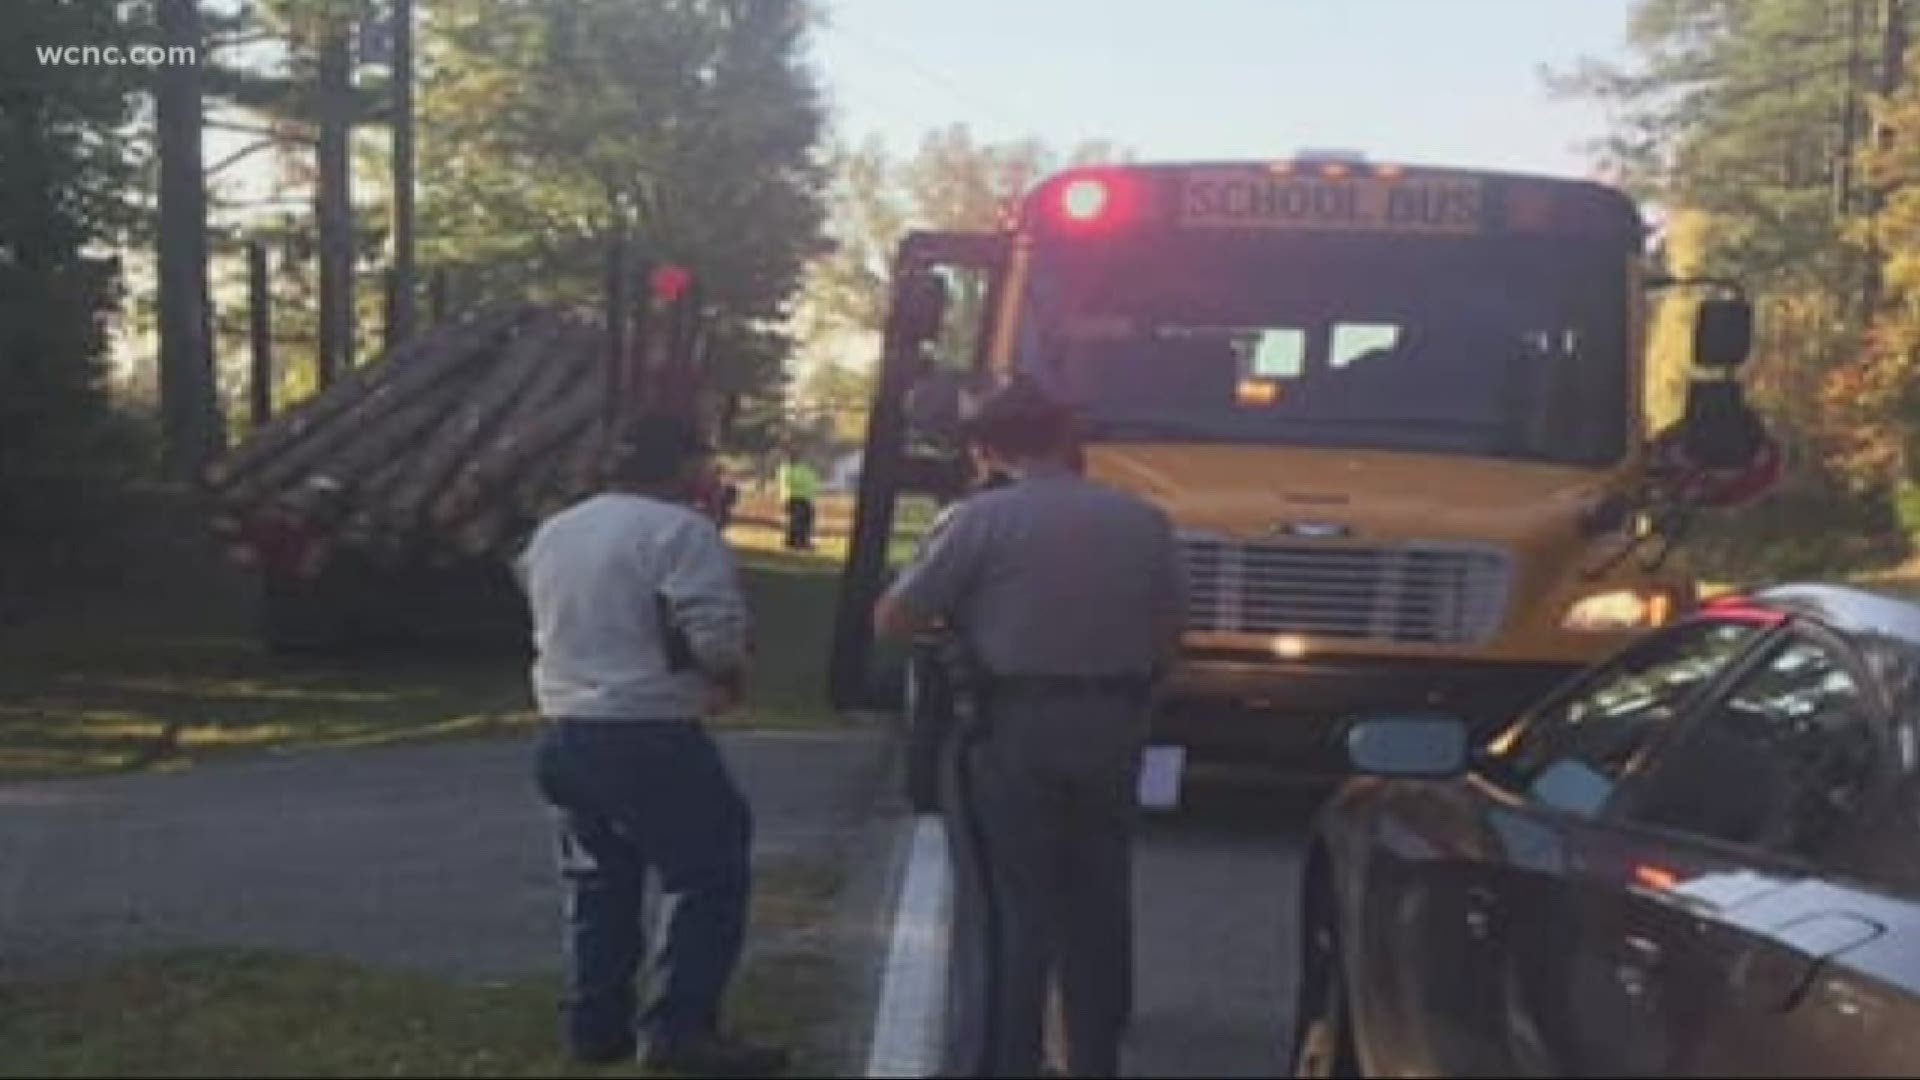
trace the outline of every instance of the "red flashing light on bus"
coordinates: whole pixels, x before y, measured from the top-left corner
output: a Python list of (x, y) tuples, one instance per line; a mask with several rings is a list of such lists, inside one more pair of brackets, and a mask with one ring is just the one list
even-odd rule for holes
[(1062, 231), (1082, 233), (1101, 232), (1135, 221), (1141, 209), (1140, 202), (1144, 194), (1136, 178), (1110, 171), (1080, 173), (1064, 178), (1045, 198), (1044, 213), (1054, 227)]
[(1083, 177), (1070, 182), (1061, 189), (1060, 208), (1065, 217), (1076, 222), (1090, 223), (1099, 219), (1108, 208), (1111, 196), (1107, 183), (1099, 178)]

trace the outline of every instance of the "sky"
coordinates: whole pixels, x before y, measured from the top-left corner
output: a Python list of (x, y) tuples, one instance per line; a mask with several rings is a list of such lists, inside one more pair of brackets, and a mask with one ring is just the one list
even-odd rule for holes
[(1274, 158), (1305, 149), (1359, 150), (1374, 160), (1586, 176), (1591, 163), (1580, 145), (1605, 131), (1605, 113), (1586, 103), (1549, 100), (1538, 73), (1542, 65), (1565, 69), (1583, 56), (1620, 57), (1630, 0), (822, 0), (828, 14), (813, 51), (835, 105), (840, 133), (857, 141), (873, 134), (908, 153), (927, 129), (962, 121), (987, 142), (1033, 136), (1063, 147), (1088, 139), (1109, 139), (1145, 160)]

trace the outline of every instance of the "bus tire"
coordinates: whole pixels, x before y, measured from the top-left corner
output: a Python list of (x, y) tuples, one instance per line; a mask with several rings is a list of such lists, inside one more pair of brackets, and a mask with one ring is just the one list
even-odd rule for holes
[(916, 649), (906, 664), (904, 701), (902, 711), (905, 741), (905, 787), (909, 805), (916, 814), (934, 813), (940, 811), (939, 782), (942, 751), (954, 717), (951, 680), (937, 651)]

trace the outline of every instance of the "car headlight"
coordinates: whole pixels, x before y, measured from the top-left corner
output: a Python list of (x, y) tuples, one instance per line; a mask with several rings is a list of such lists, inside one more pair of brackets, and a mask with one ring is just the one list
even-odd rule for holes
[(1671, 600), (1665, 593), (1625, 589), (1617, 589), (1587, 596), (1570, 605), (1562, 620), (1562, 628), (1584, 632), (1623, 632), (1649, 629), (1663, 625), (1671, 613)]

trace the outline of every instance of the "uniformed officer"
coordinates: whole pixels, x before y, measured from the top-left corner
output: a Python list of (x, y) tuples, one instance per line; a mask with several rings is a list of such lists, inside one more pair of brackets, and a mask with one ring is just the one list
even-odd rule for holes
[(1171, 524), (1158, 508), (1079, 476), (1069, 418), (1063, 409), (1026, 382), (1016, 382), (985, 400), (967, 427), (981, 465), (1014, 478), (1009, 485), (977, 494), (952, 507), (875, 610), (878, 633), (899, 637), (943, 621), (974, 664), (974, 708), (958, 723), (947, 754), (949, 841), (957, 861), (952, 1000), (945, 1071), (952, 1075), (1031, 1076), (1041, 1067), (1043, 1017), (1050, 980), (1058, 986), (1069, 1070), (1075, 1076), (1117, 1075), (1120, 1039), (1131, 1007), (1131, 830), (1150, 691), (1178, 647), (1182, 592)]

